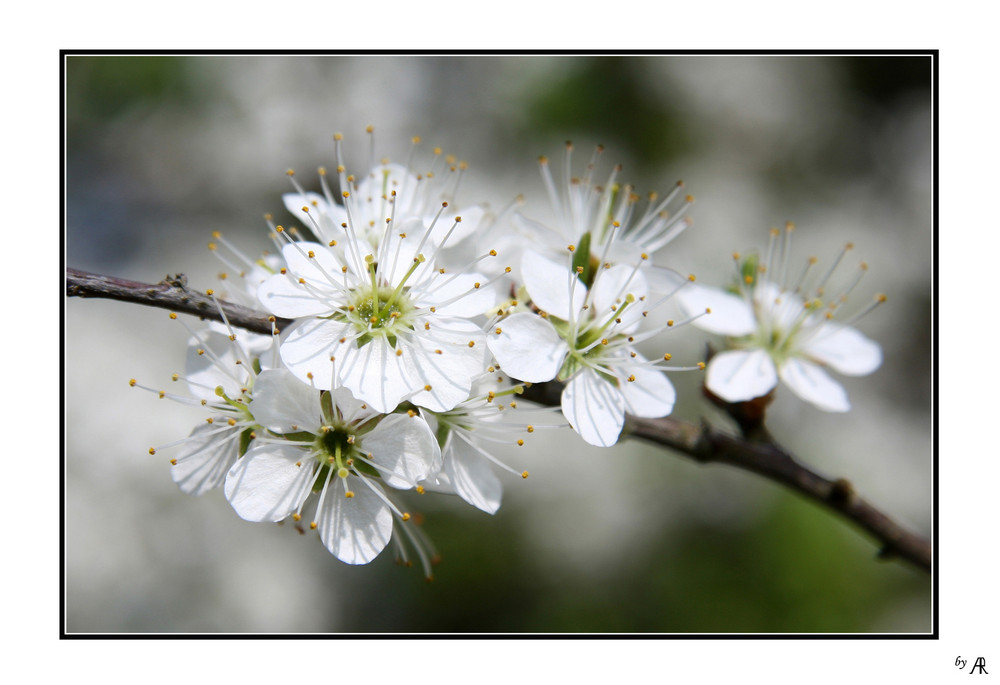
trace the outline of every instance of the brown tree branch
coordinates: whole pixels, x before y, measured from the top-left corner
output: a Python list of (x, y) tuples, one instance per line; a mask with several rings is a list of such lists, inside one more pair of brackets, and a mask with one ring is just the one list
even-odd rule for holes
[(136, 303), (194, 315), (204, 319), (223, 321), (219, 311), (220, 306), (230, 324), (250, 331), (267, 335), (272, 333), (271, 319), (280, 330), (290, 324), (291, 320), (274, 317), (246, 307), (221, 300), (214, 300), (210, 296), (187, 288), (186, 277), (181, 274), (167, 277), (158, 284), (153, 285), (67, 268), (66, 273), (66, 296), (106, 298)]
[[(830, 480), (812, 471), (775, 443), (763, 428), (762, 413), (757, 421), (745, 418), (748, 407), (735, 406), (728, 408), (743, 430), (744, 436), (730, 435), (704, 423), (700, 426), (668, 417), (653, 420), (629, 416), (622, 436), (638, 438), (683, 454), (700, 463), (725, 464), (753, 472), (787, 487), (809, 499), (831, 509), (873, 536), (881, 544), (880, 558), (898, 557), (929, 571), (932, 567), (930, 542), (904, 529), (854, 492), (853, 486), (845, 479)], [(171, 277), (154, 286), (67, 268), (66, 296), (108, 298), (168, 309), (218, 321), (223, 320), (212, 297), (188, 289), (183, 275)], [(219, 301), (231, 325), (262, 334), (271, 334), (271, 320), (281, 329), (292, 322), (241, 306)], [(551, 406), (559, 405), (561, 388), (557, 382), (530, 385), (525, 389), (524, 399)]]

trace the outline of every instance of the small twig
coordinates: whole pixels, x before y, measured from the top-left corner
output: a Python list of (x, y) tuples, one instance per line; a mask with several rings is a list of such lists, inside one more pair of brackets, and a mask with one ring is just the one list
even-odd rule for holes
[[(773, 441), (760, 424), (746, 420), (740, 424), (745, 436), (729, 435), (706, 424), (699, 426), (667, 417), (656, 419), (629, 417), (622, 435), (645, 440), (683, 454), (700, 463), (720, 463), (750, 471), (783, 485), (837, 512), (875, 537), (881, 544), (880, 558), (900, 557), (930, 572), (932, 566), (930, 542), (905, 530), (880, 511), (857, 495), (846, 479), (830, 480), (811, 471)], [(223, 319), (210, 296), (187, 289), (183, 275), (169, 277), (155, 286), (71, 269), (67, 269), (66, 296), (109, 298), (182, 312), (217, 321)], [(231, 325), (270, 335), (272, 319), (279, 328), (287, 327), (292, 321), (274, 317), (239, 305), (218, 301)], [(542, 404), (554, 406), (559, 404), (561, 387), (557, 382), (529, 385), (523, 398)]]

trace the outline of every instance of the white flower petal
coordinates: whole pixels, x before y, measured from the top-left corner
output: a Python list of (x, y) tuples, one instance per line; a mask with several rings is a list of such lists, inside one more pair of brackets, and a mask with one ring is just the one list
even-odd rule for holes
[(779, 372), (782, 381), (800, 398), (826, 411), (835, 412), (845, 412), (851, 409), (847, 394), (843, 387), (833, 379), (817, 365), (807, 361), (793, 358), (788, 360), (780, 367)]
[(317, 297), (316, 292), (307, 288), (296, 281), (294, 276), (287, 274), (275, 274), (261, 283), (257, 290), (257, 297), (263, 307), (269, 312), (277, 316), (289, 318), (295, 318), (328, 314), (332, 312), (335, 304), (325, 298)]
[[(352, 205), (360, 214), (357, 220), (374, 221), (380, 226), (384, 225), (385, 219), (392, 216), (394, 207), (397, 219), (407, 218), (416, 210), (416, 200), (421, 195), (418, 191), (421, 181), (405, 167), (399, 164), (391, 163), (376, 166), (358, 182), (355, 194), (356, 202)], [(393, 204), (388, 203), (390, 198)]]
[[(249, 374), (246, 369), (235, 363), (238, 356), (236, 347), (226, 334), (211, 330), (203, 330), (189, 340), (186, 357), (185, 374), (189, 390), (194, 397), (215, 401), (219, 399), (215, 392), (215, 387), (222, 386), (230, 397), (239, 397), (241, 388), (246, 386)], [(250, 359), (242, 362), (249, 363)]]
[[(346, 219), (346, 213), (343, 207), (339, 205), (330, 205), (324, 196), (314, 192), (308, 191), (304, 193), (295, 192), (283, 194), (282, 199), (285, 206), (296, 218), (303, 227), (315, 232), (314, 221), (320, 225), (320, 238), (328, 240), (338, 233), (343, 233), (338, 228)], [(309, 212), (305, 213), (302, 209), (305, 205), (309, 207)]]
[[(394, 347), (382, 335), (377, 335), (359, 348), (353, 343), (344, 346), (336, 357), (341, 383), (350, 390), (355, 397), (381, 413), (391, 413), (405, 396), (424, 385), (415, 372), (413, 355), (401, 336)], [(403, 354), (397, 354), (397, 350), (401, 350)]]
[(523, 280), (533, 303), (540, 309), (550, 315), (566, 321), (576, 317), (578, 312), (583, 305), (587, 294), (587, 288), (570, 269), (569, 255), (561, 262), (550, 259), (536, 252), (527, 252), (523, 255), (521, 264)]
[[(325, 319), (308, 319), (293, 325), (279, 350), (282, 361), (303, 382), (320, 389), (331, 389), (335, 364), (338, 370), (347, 362), (347, 353), (355, 344), (350, 341), (341, 344), (340, 340), (353, 331), (351, 324)], [(330, 356), (336, 358), (331, 362)]]
[[(489, 217), (485, 208), (479, 205), (475, 206), (464, 207), (459, 211), (446, 211), (433, 227), (429, 241), (435, 245), (440, 245), (447, 235), (447, 240), (444, 244), (445, 247), (452, 248), (463, 242), (471, 235), (488, 229)], [(456, 224), (455, 219), (460, 216), (462, 220)]]
[(466, 320), (454, 318), (438, 318), (431, 321), (431, 328), (411, 337), (404, 349), (404, 356), (408, 356), (412, 373), (418, 382), (417, 387), (430, 386), (430, 390), (423, 390), (412, 396), (411, 402), (435, 411), (447, 411), (468, 398), (472, 384), (472, 379), (484, 373), (489, 365), (489, 349), (486, 344), (486, 337), (478, 326)]
[(282, 249), (282, 255), (286, 262), (287, 270), (297, 278), (304, 278), (308, 283), (325, 290), (337, 287), (341, 281), (341, 262), (329, 247), (320, 243), (305, 241), (297, 241), (285, 245)]
[(730, 336), (743, 336), (754, 332), (757, 327), (756, 319), (752, 308), (743, 298), (719, 289), (692, 284), (681, 288), (676, 297), (683, 312), (688, 316), (700, 315), (710, 308), (711, 313), (701, 316), (692, 323), (697, 327), (708, 332)]
[(747, 401), (767, 394), (777, 384), (777, 372), (771, 359), (764, 350), (733, 350), (717, 354), (710, 360), (706, 374), (705, 384), (714, 394), (729, 402)]
[(438, 442), (424, 419), (420, 415), (393, 414), (382, 419), (376, 427), (362, 438), (360, 448), (365, 455), (379, 466), (379, 471), (386, 484), (394, 488), (409, 489), (439, 467), (441, 458)]
[(616, 443), (624, 424), (625, 402), (622, 394), (616, 386), (591, 369), (583, 369), (565, 387), (561, 396), (562, 412), (576, 432), (588, 443), (597, 446), (609, 446)]
[[(634, 376), (634, 381), (621, 381), (620, 390), (624, 398), (626, 412), (635, 416), (647, 418), (659, 418), (670, 414), (676, 401), (676, 391), (664, 372), (653, 367), (636, 365), (616, 369), (622, 377)], [(642, 358), (637, 355), (637, 360)]]
[(277, 433), (286, 433), (307, 430), (313, 431), (323, 423), (319, 390), (306, 384), (287, 369), (275, 369), (261, 372), (254, 383), (253, 400), (250, 404), (250, 408), (256, 421), (267, 429)]
[[(555, 330), (551, 323), (539, 316), (529, 312), (520, 312), (501, 320), (497, 326), (487, 334), (488, 345), (500, 366), (510, 377), (527, 382), (543, 382), (551, 380), (557, 375), (568, 352), (568, 346)], [(495, 331), (498, 327), (502, 331), (498, 335)]]
[(437, 313), (445, 316), (473, 317), (486, 313), (495, 307), (498, 299), (496, 291), (485, 284), (488, 279), (481, 274), (474, 273), (446, 274), (437, 274), (421, 289), (414, 289), (412, 294), (416, 304), (421, 307), (435, 307)]
[(346, 497), (339, 478), (335, 478), (328, 488), (321, 509), (317, 513), (317, 527), (322, 542), (332, 554), (345, 563), (356, 565), (369, 563), (387, 546), (392, 534), (392, 515), (388, 505), (365, 484), (352, 477), (353, 497)]
[(204, 423), (194, 429), (176, 457), (176, 462), (171, 468), (171, 476), (183, 493), (194, 495), (201, 495), (222, 485), (229, 470), (236, 461), (238, 455), (240, 436), (240, 429), (221, 429), (216, 425)]
[(787, 332), (796, 326), (803, 314), (805, 303), (802, 297), (793, 292), (781, 290), (777, 285), (767, 281), (761, 281), (755, 289), (753, 296), (757, 313), (759, 319), (770, 323), (770, 327)]
[(483, 511), (492, 514), (500, 508), (502, 494), (502, 484), (486, 458), (464, 440), (453, 433), (445, 449), (444, 466), (448, 482), (463, 500)]
[(681, 286), (689, 282), (689, 278), (673, 270), (668, 268), (651, 265), (644, 267), (642, 272), (646, 280), (650, 291), (662, 295), (674, 292)]
[[(396, 223), (393, 230), (389, 231), (383, 240), (382, 234), (378, 236), (378, 269), (380, 278), (388, 282), (393, 287), (397, 287), (406, 277), (407, 285), (418, 284), (432, 277), (437, 267), (429, 258), (433, 254), (434, 246), (429, 240), (423, 241), (426, 229), (419, 219), (412, 218)], [(424, 260), (420, 262), (420, 255), (424, 255)], [(364, 274), (365, 268), (357, 273)], [(366, 254), (362, 251), (362, 258)]]
[[(632, 266), (616, 265), (606, 269), (600, 269), (593, 286), (590, 299), (592, 315), (600, 324), (610, 319), (618, 311), (618, 316), (622, 321), (615, 326), (614, 333), (625, 333), (633, 330), (643, 321), (641, 299), (648, 295), (648, 287), (644, 275)], [(627, 305), (626, 299), (631, 293), (636, 301)], [(620, 312), (622, 305), (626, 307), (624, 313)]]
[(236, 512), (242, 519), (258, 522), (272, 522), (281, 521), (296, 510), (309, 494), (313, 473), (310, 463), (305, 460), (305, 452), (300, 448), (291, 445), (267, 444), (252, 447), (245, 456), (234, 464), (227, 475), (224, 489), (225, 495)]
[(804, 338), (800, 346), (801, 351), (807, 356), (845, 375), (854, 376), (868, 375), (876, 370), (882, 364), (882, 351), (880, 345), (866, 337), (854, 328), (833, 323), (826, 323), (820, 325), (808, 338)]

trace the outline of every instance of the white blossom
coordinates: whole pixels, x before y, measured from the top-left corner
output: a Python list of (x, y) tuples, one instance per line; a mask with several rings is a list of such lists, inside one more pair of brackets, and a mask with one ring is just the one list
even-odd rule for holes
[(830, 268), (814, 284), (809, 285), (816, 259), (811, 257), (805, 268), (792, 281), (788, 269), (789, 236), (794, 227), (789, 224), (779, 247), (779, 231), (775, 228), (765, 257), (753, 255), (742, 261), (739, 254), (733, 255), (739, 271), (736, 284), (731, 291), (697, 285), (685, 289), (677, 296), (682, 308), (690, 313), (710, 308), (713, 315), (696, 320), (695, 325), (707, 331), (727, 336), (727, 349), (713, 356), (709, 362), (705, 383), (710, 392), (729, 402), (747, 401), (768, 394), (780, 380), (800, 398), (825, 411), (844, 412), (851, 408), (846, 390), (826, 372), (829, 368), (848, 376), (862, 376), (874, 372), (882, 363), (882, 348), (850, 325), (886, 299), (879, 294), (868, 307), (846, 320), (838, 321), (849, 294), (857, 284), (867, 267), (863, 262), (854, 278), (839, 291), (832, 291), (828, 282), (842, 259), (854, 247), (849, 243)]
[[(519, 311), (499, 320), (488, 332), (489, 345), (501, 368), (509, 375), (524, 382), (545, 382), (555, 379), (567, 383), (560, 398), (563, 414), (577, 433), (590, 445), (609, 446), (617, 442), (627, 412), (644, 417), (663, 417), (672, 411), (676, 391), (662, 370), (662, 361), (650, 362), (641, 356), (634, 345), (674, 325), (673, 320), (639, 334), (639, 325), (659, 303), (648, 303), (649, 288), (640, 266), (614, 265), (599, 268), (590, 289), (579, 278), (580, 270), (531, 252), (523, 256), (522, 267), (526, 290), (536, 311)], [(674, 273), (669, 277), (680, 286), (686, 281)]]
[(383, 486), (408, 490), (440, 466), (440, 448), (425, 420), (415, 412), (384, 415), (353, 398), (344, 388), (322, 392), (301, 382), (285, 369), (263, 371), (255, 383), (254, 418), (275, 437), (259, 436), (245, 456), (230, 468), (224, 488), (227, 499), (241, 518), (254, 522), (281, 521), (290, 516), (298, 522), (311, 492), (319, 494), (310, 528), (317, 530), (322, 541), (331, 553), (347, 564), (367, 564), (385, 548), (392, 535), (394, 517), (402, 524), (411, 518), (388, 499)]

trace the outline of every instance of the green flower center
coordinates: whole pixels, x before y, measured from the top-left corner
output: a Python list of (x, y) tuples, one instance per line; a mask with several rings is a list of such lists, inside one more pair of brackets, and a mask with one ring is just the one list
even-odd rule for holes
[(392, 289), (388, 287), (372, 288), (358, 289), (353, 300), (347, 308), (346, 316), (362, 334), (358, 341), (359, 347), (365, 345), (378, 335), (384, 336), (390, 345), (395, 347), (397, 335), (400, 330), (413, 330), (412, 315), (416, 308), (408, 296), (405, 288)]

